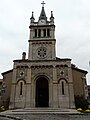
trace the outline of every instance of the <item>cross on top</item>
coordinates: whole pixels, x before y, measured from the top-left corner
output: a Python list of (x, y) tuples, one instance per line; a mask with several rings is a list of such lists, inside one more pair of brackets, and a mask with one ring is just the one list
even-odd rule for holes
[(45, 2), (43, 0), (41, 4), (42, 4), (42, 7), (44, 7)]

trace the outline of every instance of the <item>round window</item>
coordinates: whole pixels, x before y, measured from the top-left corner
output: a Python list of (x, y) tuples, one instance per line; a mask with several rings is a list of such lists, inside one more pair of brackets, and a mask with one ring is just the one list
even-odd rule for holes
[(46, 48), (41, 47), (41, 48), (38, 49), (38, 56), (41, 58), (45, 58), (46, 56), (46, 52), (47, 54)]

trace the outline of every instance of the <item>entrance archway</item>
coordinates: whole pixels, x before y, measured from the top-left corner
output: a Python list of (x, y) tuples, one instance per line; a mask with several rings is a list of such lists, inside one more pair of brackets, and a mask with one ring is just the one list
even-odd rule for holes
[(49, 93), (48, 80), (46, 78), (42, 77), (41, 77), (37, 79), (36, 84), (36, 107), (48, 107), (49, 105)]

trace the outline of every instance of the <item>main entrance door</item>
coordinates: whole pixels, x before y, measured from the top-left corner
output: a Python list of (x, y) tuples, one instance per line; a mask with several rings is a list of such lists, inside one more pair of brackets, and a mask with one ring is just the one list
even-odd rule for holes
[(49, 100), (49, 94), (48, 81), (46, 78), (42, 77), (41, 77), (37, 79), (36, 84), (36, 107), (48, 107), (49, 106), (49, 102), (48, 104)]

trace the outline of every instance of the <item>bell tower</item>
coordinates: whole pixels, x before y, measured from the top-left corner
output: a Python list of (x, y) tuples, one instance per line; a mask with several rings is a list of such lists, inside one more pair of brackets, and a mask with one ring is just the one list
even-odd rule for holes
[(47, 20), (47, 19), (44, 8), (44, 3), (45, 5), (44, 1), (40, 4), (42, 4), (42, 7), (41, 12), (39, 18), (37, 22), (35, 22), (34, 13), (33, 11), (32, 14), (32, 15), (30, 19), (30, 24), (29, 28), (30, 30), (30, 34), (28, 42), (29, 42), (29, 46), (28, 59), (31, 60), (55, 60), (56, 58), (55, 43), (56, 45), (55, 32), (55, 27), (54, 22), (53, 11), (51, 11), (51, 13), (50, 20)]

